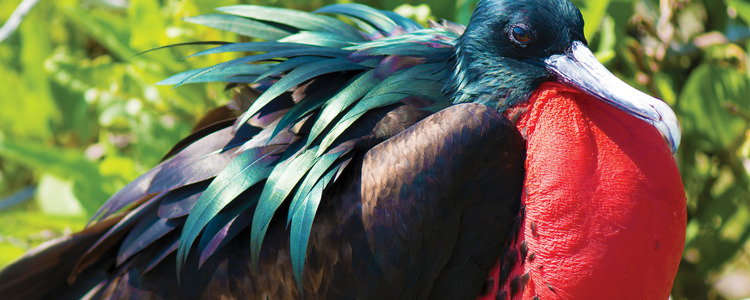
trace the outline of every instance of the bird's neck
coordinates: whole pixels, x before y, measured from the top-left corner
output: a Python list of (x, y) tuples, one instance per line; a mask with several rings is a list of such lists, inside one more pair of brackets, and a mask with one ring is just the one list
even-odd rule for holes
[(526, 180), (522, 200), (526, 208), (520, 236), (528, 246), (528, 255), (520, 273), (529, 273), (530, 277), (523, 293), (525, 300), (538, 296), (542, 299), (668, 299), (683, 249), (686, 220), (685, 193), (677, 167), (659, 132), (644, 122), (579, 92), (555, 83), (545, 84), (532, 97), (516, 124), (527, 139)]
[(468, 41), (459, 38), (456, 48), (453, 71), (447, 81), (445, 92), (452, 97), (453, 103), (459, 103), (470, 102), (482, 104), (495, 108), (502, 112), (526, 100), (546, 77), (542, 69), (531, 67), (526, 61), (494, 55), (494, 51), (488, 51), (483, 47), (491, 47), (491, 45), (477, 44), (474, 40)]

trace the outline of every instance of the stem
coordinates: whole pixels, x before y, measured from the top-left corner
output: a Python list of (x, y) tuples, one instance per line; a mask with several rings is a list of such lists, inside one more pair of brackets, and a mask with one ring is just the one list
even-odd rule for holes
[(23, 0), (19, 5), (13, 12), (9, 18), (6, 22), (0, 29), (0, 42), (4, 41), (7, 38), (16, 30), (25, 16), (40, 0)]

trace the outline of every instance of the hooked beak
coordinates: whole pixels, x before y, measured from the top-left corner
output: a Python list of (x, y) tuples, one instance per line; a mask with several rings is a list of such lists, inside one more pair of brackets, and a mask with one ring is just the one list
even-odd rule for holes
[(582, 90), (654, 126), (662, 135), (669, 146), (672, 153), (676, 152), (681, 140), (681, 130), (675, 114), (665, 102), (650, 96), (632, 87), (619, 79), (606, 69), (595, 57), (588, 47), (576, 40), (565, 54), (552, 55), (544, 61), (548, 70), (552, 73), (557, 75), (560, 81)]

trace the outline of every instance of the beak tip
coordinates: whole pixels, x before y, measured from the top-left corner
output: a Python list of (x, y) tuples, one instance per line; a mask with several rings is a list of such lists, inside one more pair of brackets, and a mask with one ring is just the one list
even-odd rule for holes
[(659, 116), (659, 120), (652, 123), (662, 135), (670, 148), (672, 154), (676, 154), (681, 142), (681, 130), (679, 122), (676, 115), (669, 105), (660, 100), (657, 100), (656, 105), (652, 107)]
[(670, 138), (669, 141), (669, 146), (671, 149), (673, 154), (677, 153), (677, 148), (681, 147), (680, 146), (680, 142), (682, 135), (681, 137), (682, 134), (680, 130), (680, 126), (678, 125), (673, 134)]

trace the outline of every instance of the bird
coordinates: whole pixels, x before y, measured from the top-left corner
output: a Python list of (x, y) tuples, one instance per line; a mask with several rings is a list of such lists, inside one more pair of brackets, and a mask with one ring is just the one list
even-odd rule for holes
[(583, 32), (583, 15), (569, 0), (480, 0), (467, 26), (444, 21), (423, 26), (398, 14), (358, 4), (333, 4), (313, 12), (249, 5), (221, 7), (219, 13), (190, 17), (187, 21), (251, 37), (249, 43), (195, 42), (214, 46), (191, 56), (238, 52), (245, 55), (216, 65), (177, 74), (159, 83), (173, 86), (212, 81), (226, 82), (233, 97), (229, 104), (210, 111), (159, 163), (110, 198), (81, 232), (47, 242), (0, 271), (0, 293), (3, 299), (234, 299), (668, 299), (683, 249), (686, 224), (685, 191), (673, 156), (680, 144), (680, 125), (669, 105), (622, 82), (594, 58)]

